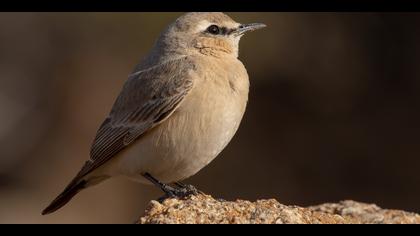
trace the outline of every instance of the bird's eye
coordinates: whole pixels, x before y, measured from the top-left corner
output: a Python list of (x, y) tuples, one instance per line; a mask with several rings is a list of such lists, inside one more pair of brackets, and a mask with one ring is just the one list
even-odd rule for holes
[(207, 32), (211, 33), (212, 34), (216, 35), (220, 33), (220, 30), (218, 26), (216, 25), (212, 25), (207, 28)]

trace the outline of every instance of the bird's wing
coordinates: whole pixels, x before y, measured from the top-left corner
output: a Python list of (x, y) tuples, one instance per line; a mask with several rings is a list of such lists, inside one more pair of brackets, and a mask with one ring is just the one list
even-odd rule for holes
[(187, 57), (183, 57), (144, 70), (138, 71), (131, 75), (125, 84), (108, 117), (102, 124), (99, 129), (94, 140), (91, 150), (91, 156), (90, 160), (86, 162), (75, 178), (71, 181), (61, 194), (54, 199), (47, 208), (43, 210), (42, 214), (48, 214), (62, 207), (74, 196), (82, 189), (89, 185), (89, 180), (84, 179), (85, 176), (109, 160), (143, 134), (169, 117), (172, 113), (177, 108), (193, 86), (193, 80), (191, 74), (195, 70), (194, 63)]
[(81, 178), (106, 162), (138, 138), (144, 133), (169, 117), (192, 88), (193, 82), (191, 74), (194, 69), (194, 65), (188, 56), (175, 60), (169, 61), (157, 66), (141, 71), (136, 72), (128, 79), (114, 105), (109, 116), (101, 125), (97, 133), (92, 146), (90, 156), (92, 157), (85, 164), (77, 176)]

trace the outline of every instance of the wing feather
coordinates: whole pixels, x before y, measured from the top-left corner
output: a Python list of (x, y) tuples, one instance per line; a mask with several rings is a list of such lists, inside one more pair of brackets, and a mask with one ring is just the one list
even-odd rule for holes
[(191, 71), (194, 70), (194, 65), (188, 57), (184, 57), (179, 59), (167, 62), (163, 64), (144, 71), (136, 72), (134, 76), (130, 77), (125, 84), (111, 111), (109, 116), (102, 124), (97, 132), (91, 148), (90, 157), (72, 183), (76, 183), (83, 177), (106, 162), (150, 129), (162, 122), (172, 114), (190, 91), (193, 85), (193, 80), (191, 76)]

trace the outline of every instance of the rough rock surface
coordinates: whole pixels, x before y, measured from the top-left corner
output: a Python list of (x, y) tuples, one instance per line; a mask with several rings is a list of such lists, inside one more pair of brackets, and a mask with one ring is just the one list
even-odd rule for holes
[(351, 201), (343, 201), (339, 203), (329, 203), (305, 208), (296, 206), (289, 206), (283, 205), (273, 199), (265, 200), (260, 200), (253, 202), (242, 200), (232, 201), (217, 200), (208, 195), (199, 195), (195, 196), (190, 196), (185, 199), (167, 199), (162, 203), (155, 201), (151, 201), (143, 217), (137, 223), (144, 224), (283, 224), (287, 223), (298, 224), (323, 224), (382, 223), (388, 224), (409, 223), (420, 223), (420, 215), (398, 210), (384, 210), (373, 204), (368, 204)]

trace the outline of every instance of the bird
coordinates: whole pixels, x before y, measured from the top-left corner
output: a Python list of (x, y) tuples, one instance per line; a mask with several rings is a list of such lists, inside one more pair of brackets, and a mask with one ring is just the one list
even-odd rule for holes
[(267, 26), (261, 23), (242, 24), (235, 21), (226, 14), (219, 12), (190, 12), (182, 15), (164, 29), (148, 53), (128, 77), (110, 112), (98, 129), (90, 150), (90, 158), (84, 164), (79, 172), (61, 193), (42, 211), (43, 215), (51, 213), (64, 206), (80, 191), (116, 176), (124, 176), (144, 184), (157, 185), (168, 197), (177, 197), (197, 192), (194, 186), (183, 184), (182, 181), (194, 175), (212, 161), (229, 143), (238, 129), (246, 109), (250, 84), (246, 68), (238, 58), (239, 40), (247, 32), (256, 30)]

